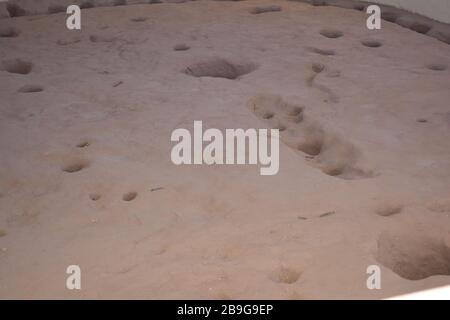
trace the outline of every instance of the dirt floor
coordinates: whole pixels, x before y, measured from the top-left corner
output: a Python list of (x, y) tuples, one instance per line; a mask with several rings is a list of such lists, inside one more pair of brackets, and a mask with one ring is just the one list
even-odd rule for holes
[[(330, 6), (312, 6), (301, 2), (256, 0), (238, 1), (202, 1), (105, 7), (82, 10), (82, 31), (66, 30), (66, 13), (0, 18), (0, 298), (77, 298), (334, 299), (378, 299), (450, 284), (450, 44), (383, 20), (381, 30), (366, 29), (367, 13)], [(201, 120), (207, 128), (279, 128), (281, 133), (279, 174), (262, 177), (256, 165), (175, 166), (170, 159), (172, 131), (178, 127), (192, 130), (194, 120)], [(82, 290), (66, 290), (66, 267), (79, 264), (82, 272)], [(367, 290), (367, 266), (381, 266), (381, 290)]]

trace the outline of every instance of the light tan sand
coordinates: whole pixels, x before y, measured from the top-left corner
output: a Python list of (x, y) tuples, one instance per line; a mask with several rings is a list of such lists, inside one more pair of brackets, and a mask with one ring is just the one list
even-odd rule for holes
[[(0, 29), (13, 28), (18, 37), (0, 37), (0, 102), (0, 298), (274, 298), (278, 299), (383, 298), (450, 284), (450, 69), (450, 45), (384, 20), (380, 32), (366, 29), (366, 13), (334, 7), (315, 7), (299, 2), (249, 0), (240, 2), (210, 1), (96, 8), (82, 11), (82, 31), (67, 31), (64, 13), (0, 20)], [(257, 166), (174, 166), (170, 160), (171, 131), (182, 127), (192, 130), (193, 120), (202, 120), (205, 126), (215, 128), (263, 128), (281, 126), (280, 171), (277, 176), (260, 176)], [(210, 61), (225, 61), (236, 65), (257, 66), (235, 80), (186, 75), (186, 67)], [(67, 265), (78, 264), (82, 271), (82, 291), (68, 291), (65, 286)], [(375, 264), (382, 268), (381, 290), (366, 289), (366, 268)], [(255, 6), (280, 5), (281, 11), (253, 14)], [(270, 120), (260, 115), (264, 107), (274, 114)], [(302, 118), (287, 108), (302, 107)], [(340, 38), (328, 38), (320, 34), (331, 34), (342, 33)], [(375, 43), (369, 48), (360, 42)]]

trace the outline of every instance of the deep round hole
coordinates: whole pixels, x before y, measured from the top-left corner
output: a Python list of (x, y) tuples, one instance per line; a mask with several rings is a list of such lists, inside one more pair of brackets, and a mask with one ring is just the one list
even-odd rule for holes
[(410, 280), (419, 280), (436, 275), (450, 275), (450, 249), (442, 239), (414, 232), (406, 234), (390, 233), (385, 232), (381, 234), (378, 240), (378, 249), (377, 260), (386, 267), (390, 269), (401, 277)]

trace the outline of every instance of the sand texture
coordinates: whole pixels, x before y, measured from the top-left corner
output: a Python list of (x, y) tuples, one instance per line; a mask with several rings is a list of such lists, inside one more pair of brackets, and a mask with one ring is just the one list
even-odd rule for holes
[[(28, 15), (0, 20), (0, 298), (80, 298), (333, 299), (379, 299), (450, 284), (450, 44), (384, 19), (380, 31), (366, 29), (367, 13), (334, 6), (322, 6), (294, 1), (202, 1), (98, 7), (82, 9), (82, 31), (70, 31), (65, 28), (66, 13)], [(202, 120), (205, 128), (280, 128), (280, 172), (273, 176), (260, 176), (257, 166), (175, 166), (170, 159), (172, 130), (180, 127), (192, 130), (193, 120)], [(68, 265), (80, 265), (82, 272), (82, 290), (69, 291), (65, 287)], [(382, 290), (367, 290), (367, 266), (380, 265)], [(443, 36), (450, 30), (438, 25)]]

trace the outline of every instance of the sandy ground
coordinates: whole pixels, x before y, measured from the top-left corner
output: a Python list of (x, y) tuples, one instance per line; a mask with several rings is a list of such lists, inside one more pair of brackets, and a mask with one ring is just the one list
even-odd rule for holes
[[(249, 0), (240, 2), (211, 1), (95, 8), (82, 11), (82, 31), (67, 31), (64, 13), (0, 20), (0, 30), (13, 28), (17, 36), (0, 38), (0, 298), (203, 298), (210, 299), (273, 298), (278, 299), (383, 298), (450, 284), (450, 62), (450, 45), (385, 21), (378, 32), (366, 29), (366, 13), (334, 7), (315, 7), (298, 2)], [(261, 176), (257, 166), (175, 166), (170, 159), (172, 131), (177, 128), (192, 129), (194, 120), (202, 120), (206, 128), (264, 128), (282, 126), (280, 150), (280, 172), (274, 176)], [(202, 64), (210, 72), (226, 69), (222, 63), (257, 67), (236, 79), (195, 77), (182, 72)], [(67, 265), (78, 264), (82, 271), (82, 290), (66, 290)], [(366, 267), (379, 264), (382, 273), (381, 290), (366, 289)], [(281, 11), (252, 14), (254, 6), (281, 5)], [(304, 107), (301, 119), (290, 121), (286, 107)], [(179, 43), (191, 47), (181, 52), (173, 49)]]

